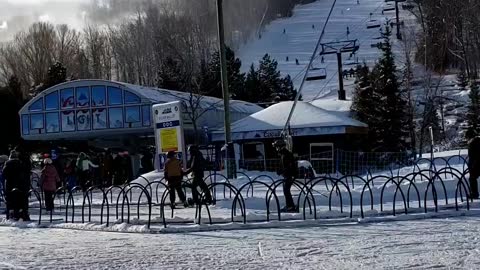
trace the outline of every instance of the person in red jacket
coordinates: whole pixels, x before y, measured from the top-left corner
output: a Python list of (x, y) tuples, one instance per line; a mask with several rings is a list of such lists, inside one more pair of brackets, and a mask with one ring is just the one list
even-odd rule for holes
[(54, 205), (54, 195), (58, 185), (60, 184), (60, 178), (58, 173), (52, 161), (49, 157), (44, 160), (45, 167), (42, 171), (41, 178), (41, 185), (44, 192), (44, 195), (46, 211), (53, 211)]

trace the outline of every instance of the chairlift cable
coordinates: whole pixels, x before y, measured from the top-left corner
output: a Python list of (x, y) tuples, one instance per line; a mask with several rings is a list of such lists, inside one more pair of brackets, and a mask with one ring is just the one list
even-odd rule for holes
[(286, 137), (284, 132), (289, 131), (289, 124), (296, 106), (298, 102), (300, 96), (307, 77), (308, 76), (308, 72), (311, 67), (313, 62), (316, 57), (327, 26), (334, 9), (336, 4), (337, 0), (334, 0), (330, 9), (329, 13), (325, 22), (321, 33), (315, 48), (304, 75), (300, 86), (298, 90), (293, 104), (288, 117), (286, 123), (282, 132), (282, 137)]

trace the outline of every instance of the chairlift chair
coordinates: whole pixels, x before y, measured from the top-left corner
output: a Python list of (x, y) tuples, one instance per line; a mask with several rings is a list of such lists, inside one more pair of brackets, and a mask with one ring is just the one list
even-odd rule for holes
[(396, 9), (394, 5), (392, 4), (387, 4), (384, 8), (383, 6), (383, 10), (384, 12), (393, 11)]
[(381, 26), (381, 24), (379, 20), (371, 19), (373, 20), (368, 21), (367, 24), (367, 29), (378, 28), (382, 27)]
[(311, 81), (322, 80), (326, 79), (327, 75), (326, 70), (325, 68), (311, 68), (308, 73), (308, 75), (306, 79), (306, 81)]

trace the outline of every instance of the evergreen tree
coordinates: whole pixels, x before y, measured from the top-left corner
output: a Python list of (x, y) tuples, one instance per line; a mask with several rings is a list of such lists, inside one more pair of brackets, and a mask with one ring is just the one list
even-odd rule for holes
[(357, 76), (357, 83), (354, 95), (352, 107), (353, 116), (357, 119), (369, 125), (369, 141), (370, 147), (374, 150), (390, 152), (396, 152), (408, 149), (408, 125), (407, 102), (401, 90), (396, 73), (397, 71), (391, 45), (391, 30), (387, 25), (382, 33), (384, 40), (380, 48), (382, 52), (382, 56), (371, 73), (366, 66), (361, 67)]
[[(284, 78), (280, 79), (280, 87), (278, 91), (276, 91), (276, 97), (279, 97), (278, 101), (290, 101), (295, 100), (297, 94), (297, 90), (295, 90), (293, 83), (289, 74)], [(303, 99), (300, 95), (299, 100)]]
[(249, 71), (246, 76), (244, 87), (244, 88), (234, 94), (234, 98), (240, 100), (242, 100), (248, 102), (257, 103), (262, 102), (258, 94), (258, 87), (260, 84), (258, 73), (253, 64), (250, 67)]
[[(229, 89), (230, 94), (234, 96), (235, 94), (243, 91), (245, 79), (245, 74), (241, 72), (241, 60), (238, 58), (236, 58), (234, 51), (227, 47), (226, 50), (226, 59), (228, 79)], [(205, 77), (204, 92), (209, 96), (217, 97), (218, 98), (222, 98), (223, 94), (221, 82), (221, 69), (219, 52), (217, 50), (213, 55), (211, 60), (208, 65), (206, 79)]]
[(391, 37), (391, 28), (386, 24), (385, 31), (381, 33), (384, 40), (381, 47), (382, 56), (373, 71), (373, 85), (375, 93), (374, 98), (378, 98), (379, 105), (378, 110), (376, 131), (378, 136), (378, 148), (383, 151), (394, 152), (406, 150), (408, 146), (407, 140), (408, 136), (407, 113), (406, 114), (407, 102), (400, 88), (400, 85), (396, 74), (397, 70), (394, 57), (392, 50)]
[(369, 134), (366, 142), (364, 142), (367, 149), (371, 149), (375, 148), (377, 144), (377, 127), (380, 125), (378, 117), (379, 113), (378, 109), (382, 106), (377, 102), (379, 98), (373, 88), (371, 79), (372, 75), (370, 69), (365, 65), (357, 67), (356, 84), (352, 102), (351, 113), (353, 118), (369, 125)]
[(267, 54), (266, 53), (259, 63), (258, 76), (260, 83), (257, 89), (257, 94), (262, 102), (269, 102), (273, 100), (277, 96), (277, 92), (278, 92), (281, 86), (281, 79), (280, 73), (278, 70), (278, 63)]
[(58, 84), (66, 82), (67, 76), (67, 70), (63, 65), (62, 63), (58, 62), (56, 62), (56, 63), (49, 67), (47, 75), (47, 80), (44, 85), (45, 85), (45, 89), (52, 87)]
[(157, 83), (157, 87), (171, 90), (184, 91), (185, 85), (182, 74), (183, 74), (182, 66), (180, 62), (176, 60), (171, 57), (167, 57), (162, 64), (158, 75), (159, 79)]
[(476, 136), (480, 135), (480, 93), (478, 85), (476, 83), (472, 83), (469, 95), (470, 102), (468, 106), (467, 118), (468, 126), (467, 131), (465, 135), (468, 141)]

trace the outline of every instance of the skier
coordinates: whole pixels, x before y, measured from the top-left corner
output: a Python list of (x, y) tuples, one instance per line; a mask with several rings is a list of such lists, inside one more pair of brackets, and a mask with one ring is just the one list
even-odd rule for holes
[(189, 206), (186, 201), (186, 197), (181, 186), (182, 182), (182, 174), (183, 174), (182, 170), (181, 161), (177, 159), (174, 151), (169, 151), (167, 154), (167, 160), (165, 166), (164, 175), (170, 189), (170, 200), (172, 208), (176, 207), (175, 206), (175, 192), (177, 192), (180, 199), (185, 207)]
[(189, 163), (190, 168), (183, 173), (186, 174), (193, 173), (192, 190), (192, 195), (194, 203), (198, 204), (202, 202), (200, 202), (199, 193), (196, 187), (199, 187), (205, 195), (205, 203), (212, 203), (212, 197), (208, 188), (207, 184), (203, 181), (204, 173), (204, 165), (205, 161), (203, 156), (196, 145), (192, 145), (188, 147), (188, 151), (191, 157)]
[(286, 29), (284, 27), (283, 32), (283, 34), (286, 34)]
[(41, 185), (44, 192), (45, 207), (47, 212), (53, 211), (54, 205), (54, 195), (57, 188), (60, 184), (60, 178), (56, 168), (53, 164), (53, 162), (50, 158), (46, 158), (44, 161), (45, 168), (42, 170), (41, 179)]
[(480, 175), (480, 136), (474, 138), (469, 142), (468, 151), (468, 157), (469, 155), (468, 165), (470, 177), (469, 179), (471, 192), (470, 193), (470, 197), (473, 199), (478, 199), (479, 197), (478, 184), (477, 180)]
[(286, 62), (289, 62), (289, 56), (286, 56)]
[(295, 59), (296, 63), (296, 65), (299, 65), (299, 60), (297, 59)]
[(281, 156), (281, 169), (277, 172), (284, 177), (284, 183), (283, 188), (286, 205), (281, 211), (284, 212), (298, 212), (298, 211), (294, 203), (293, 198), (291, 192), (291, 188), (294, 183), (298, 170), (297, 164), (293, 155), (293, 153), (286, 148), (286, 143), (282, 140), (278, 140), (273, 143), (273, 146)]

